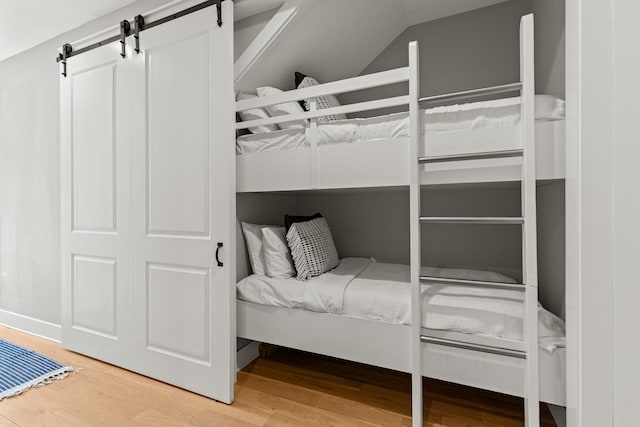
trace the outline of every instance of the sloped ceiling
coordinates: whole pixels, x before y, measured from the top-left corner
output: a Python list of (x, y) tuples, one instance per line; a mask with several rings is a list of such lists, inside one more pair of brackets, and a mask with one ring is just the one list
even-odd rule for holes
[(376, 57), (384, 47), (406, 28), (406, 19), (403, 8), (396, 1), (382, 0), (315, 0), (299, 15), (290, 23), (251, 72), (237, 85), (236, 90), (252, 90), (259, 86), (270, 85), (285, 89), (292, 89), (295, 70), (315, 76), (319, 81), (328, 81), (352, 76), (360, 72), (364, 66)]
[(236, 85), (236, 91), (252, 91), (257, 87), (267, 85), (274, 86), (285, 90), (293, 88), (294, 71), (299, 71), (313, 76), (321, 82), (325, 82), (357, 75), (404, 30), (412, 25), (492, 5), (506, 0), (314, 0), (291, 22), (256, 65)]
[(279, 7), (283, 4), (285, 0), (234, 0), (234, 20), (237, 21), (259, 14), (265, 11)]
[(402, 0), (404, 6), (407, 22), (407, 26), (410, 26), (429, 21), (434, 20), (453, 15), (484, 7), (503, 2), (508, 0), (414, 0)]

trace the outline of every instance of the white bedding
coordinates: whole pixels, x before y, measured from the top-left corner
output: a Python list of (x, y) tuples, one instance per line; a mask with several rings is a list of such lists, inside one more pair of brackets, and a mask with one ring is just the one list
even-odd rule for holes
[[(495, 100), (444, 106), (423, 110), (423, 133), (429, 134), (487, 128), (513, 126), (518, 124), (520, 119), (520, 97), (514, 97)], [(404, 112), (369, 118), (357, 118), (318, 124), (318, 144), (341, 143), (353, 143), (405, 137), (409, 135), (408, 113)], [(265, 133), (242, 135), (237, 140), (237, 154), (246, 154), (274, 150), (296, 149), (309, 145), (309, 128), (281, 130)], [(536, 121), (564, 120), (564, 100), (548, 95), (536, 95)]]
[[(409, 265), (379, 263), (365, 258), (344, 258), (338, 267), (330, 272), (306, 282), (301, 282), (295, 279), (273, 279), (263, 275), (251, 275), (237, 283), (237, 295), (239, 299), (265, 305), (304, 309), (397, 324), (410, 324), (410, 294)], [(423, 328), (452, 331), (522, 341), (523, 313), (522, 292), (510, 290), (444, 285), (422, 285), (423, 308)], [(563, 321), (540, 306), (538, 311), (540, 347), (549, 351), (565, 345)], [(498, 273), (474, 270), (423, 267), (423, 274), (441, 277), (451, 277), (490, 281), (513, 282), (510, 278)]]

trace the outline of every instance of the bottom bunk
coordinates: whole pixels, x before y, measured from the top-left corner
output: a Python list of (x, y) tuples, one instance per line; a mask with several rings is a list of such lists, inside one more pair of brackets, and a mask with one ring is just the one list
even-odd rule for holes
[[(331, 272), (305, 282), (294, 279), (276, 279), (254, 274), (237, 283), (237, 332), (240, 337), (345, 359), (405, 372), (411, 372), (411, 345), (409, 269), (407, 265), (379, 263), (362, 258), (346, 258)], [(482, 289), (438, 284), (423, 286), (423, 335), (485, 346), (517, 348), (522, 339), (522, 294), (517, 291), (501, 289)], [(429, 377), (517, 396), (523, 396), (525, 360), (503, 355), (447, 346), (430, 342), (424, 344), (423, 372)], [(539, 312), (540, 348), (540, 393), (542, 402), (565, 406), (565, 359), (563, 322), (540, 306)], [(425, 269), (428, 275), (490, 281), (510, 281), (504, 275), (484, 271), (456, 269)]]

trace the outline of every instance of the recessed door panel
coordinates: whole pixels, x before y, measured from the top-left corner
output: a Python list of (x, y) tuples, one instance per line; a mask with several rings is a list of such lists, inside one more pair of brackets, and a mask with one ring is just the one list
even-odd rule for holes
[(148, 115), (147, 144), (148, 186), (147, 190), (149, 233), (194, 236), (207, 236), (209, 232), (209, 79), (210, 50), (208, 33), (204, 32), (177, 42), (147, 50), (147, 107)]
[(70, 75), (71, 82), (72, 134), (71, 133), (72, 161), (73, 229), (83, 231), (116, 231), (116, 196), (115, 173), (116, 169), (115, 148), (115, 85), (116, 67), (114, 62)]
[(206, 365), (210, 365), (210, 314), (209, 299), (211, 282), (209, 269), (153, 263), (148, 265), (147, 274), (147, 349), (167, 354)]
[(73, 278), (72, 289), (73, 307), (72, 326), (86, 331), (90, 333), (101, 335), (110, 339), (117, 340), (117, 279), (116, 260), (112, 258), (73, 255)]

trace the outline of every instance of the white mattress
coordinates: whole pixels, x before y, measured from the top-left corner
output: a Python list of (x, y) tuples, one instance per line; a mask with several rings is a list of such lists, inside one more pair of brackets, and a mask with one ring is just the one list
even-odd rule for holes
[[(514, 126), (520, 122), (520, 97), (514, 97), (495, 100), (439, 107), (423, 110), (423, 133), (430, 134), (486, 128)], [(369, 118), (357, 118), (318, 124), (318, 144), (341, 143), (353, 143), (405, 137), (409, 136), (408, 113), (404, 112)], [(237, 138), (237, 154), (246, 154), (274, 150), (296, 149), (309, 145), (309, 128), (281, 130), (265, 133), (243, 135)], [(564, 100), (548, 95), (536, 95), (536, 121), (564, 120)]]
[[(344, 258), (335, 270), (303, 283), (295, 279), (275, 279), (262, 275), (251, 275), (237, 283), (237, 295), (239, 299), (259, 304), (309, 310), (398, 324), (410, 324), (410, 286), (409, 265), (379, 263), (365, 258)], [(423, 327), (521, 341), (523, 328), (523, 293), (515, 290), (493, 289), (445, 285), (423, 285)], [(540, 347), (550, 351), (556, 348), (565, 346), (564, 322), (540, 306), (538, 311)], [(514, 282), (511, 278), (498, 273), (475, 270), (422, 267), (423, 274), (427, 275), (489, 281)]]

